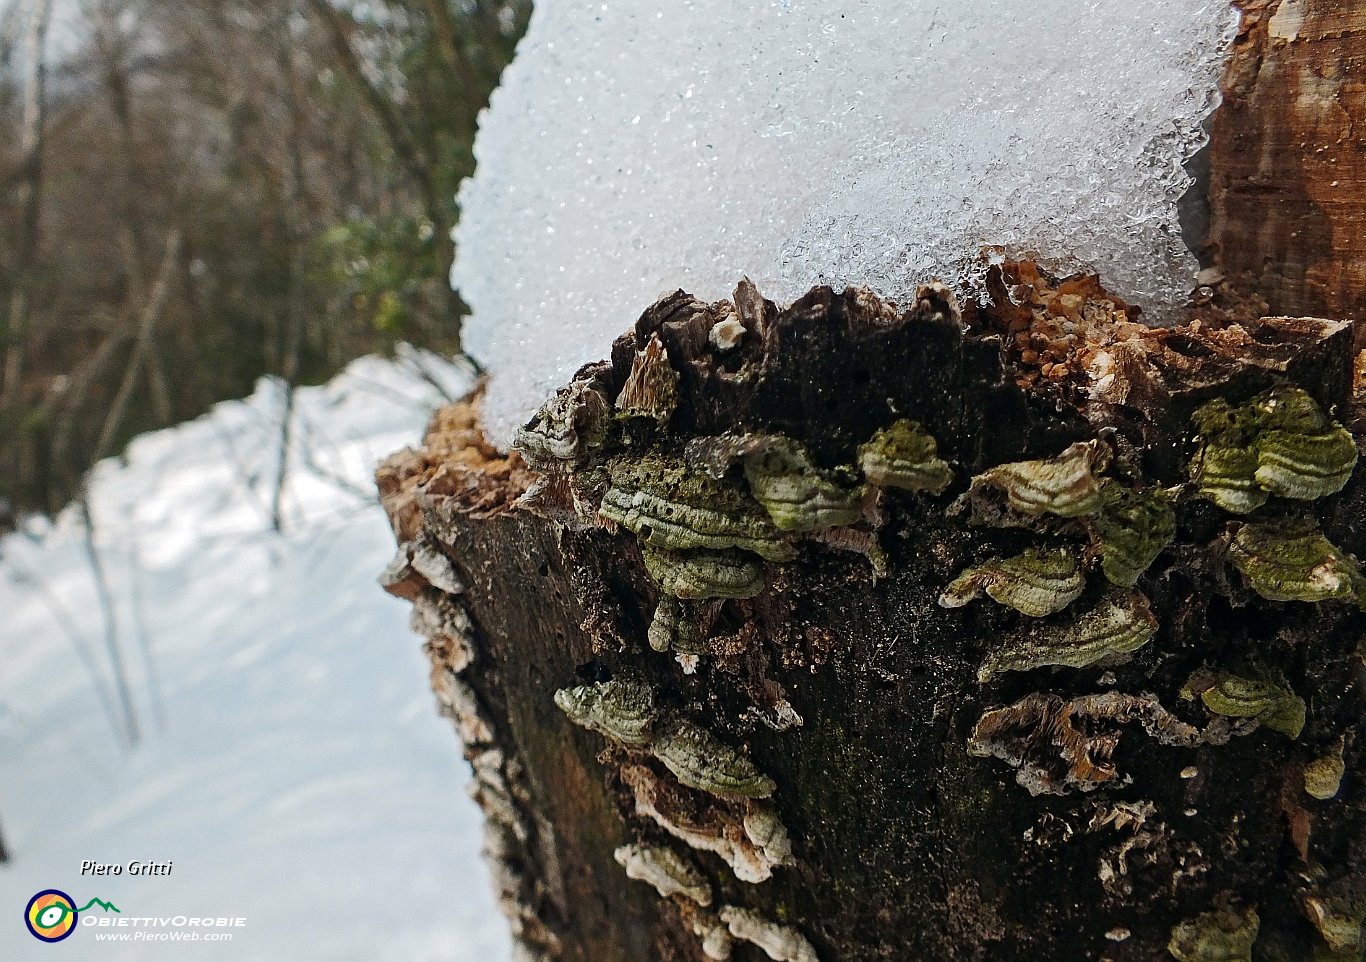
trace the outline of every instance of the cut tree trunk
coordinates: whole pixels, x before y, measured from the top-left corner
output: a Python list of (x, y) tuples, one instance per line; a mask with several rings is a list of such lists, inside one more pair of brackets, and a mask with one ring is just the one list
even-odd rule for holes
[[(819, 288), (781, 312), (744, 282), (732, 302), (704, 305), (679, 291), (650, 308), (604, 363), (584, 368), (521, 438), (535, 470), (483, 442), (472, 403), (442, 412), (420, 451), (401, 452), (380, 469), (380, 487), (402, 546), (384, 584), (413, 601), (441, 703), (458, 723), (488, 820), (488, 854), (525, 958), (582, 960), (737, 959), (1159, 959), (1246, 959), (1254, 937), (1258, 959), (1357, 958), (1366, 887), (1366, 782), (1361, 775), (1363, 583), (1351, 559), (1319, 543), (1296, 561), (1290, 539), (1323, 536), (1341, 551), (1366, 556), (1366, 484), (1307, 500), (1277, 497), (1243, 515), (1214, 503), (1220, 454), (1272, 445), (1336, 444), (1337, 462), (1288, 470), (1324, 476), (1357, 456), (1339, 422), (1356, 428), (1351, 324), (1270, 317), (1236, 324), (1212, 306), (1201, 324), (1151, 331), (1089, 277), (1055, 285), (1024, 263), (1002, 271), (1000, 309), (959, 311), (948, 292), (930, 287), (905, 311), (863, 291)], [(942, 461), (875, 458), (895, 448), (873, 436), (908, 417), (936, 438)], [(990, 564), (1032, 547), (1078, 565), (1075, 578)], [(1032, 618), (954, 579), (987, 563), (975, 586), (1021, 605), (1073, 601), (1056, 614)], [(1139, 500), (1158, 517), (1173, 506), (1175, 527), (1117, 520)], [(1278, 436), (1267, 412), (1302, 407), (1308, 420)], [(1232, 404), (1233, 434), (1213, 431), (1210, 403)], [(665, 898), (614, 861), (615, 851), (630, 871), (689, 890)], [(1188, 466), (1201, 450), (1211, 466), (1197, 485)], [(1347, 775), (1324, 796), (1340, 759)]]

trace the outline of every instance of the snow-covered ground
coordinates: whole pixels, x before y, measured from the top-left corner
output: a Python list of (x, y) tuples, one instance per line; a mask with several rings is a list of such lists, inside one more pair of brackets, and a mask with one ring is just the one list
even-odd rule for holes
[[(416, 439), (442, 392), (417, 374), (421, 364), (450, 395), (466, 386), (460, 373), (430, 356), (407, 352), (397, 362), (362, 358), (326, 386), (298, 391), (282, 534), (269, 530), (283, 392), (265, 381), (248, 401), (223, 403), (195, 422), (137, 439), (122, 462), (106, 461), (95, 471), (91, 498), (96, 552), (107, 579), (142, 741), (130, 750), (110, 721), (119, 712), (105, 640), (107, 631), (80, 515), (73, 511), (0, 541), (0, 823), (13, 860), (0, 868), (0, 960), (332, 960), (497, 962), (511, 955), (479, 855), (479, 815), (465, 792), (467, 771), (450, 725), (436, 715), (418, 639), (407, 630), (407, 605), (383, 595), (374, 580), (392, 552), (391, 535), (372, 496), (371, 473), (378, 458)], [(245, 917), (229, 943), (98, 941), (98, 932), (177, 931), (80, 926), (67, 940), (47, 946), (28, 934), (20, 917), (30, 896), (45, 888), (61, 889), (82, 906), (94, 897), (113, 902), (121, 916), (92, 908), (82, 917)], [(169, 877), (81, 876), (83, 861), (173, 863)]]

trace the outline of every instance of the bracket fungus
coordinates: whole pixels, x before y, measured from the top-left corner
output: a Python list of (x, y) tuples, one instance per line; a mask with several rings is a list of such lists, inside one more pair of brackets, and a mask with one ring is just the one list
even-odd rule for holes
[(953, 481), (953, 471), (947, 462), (939, 458), (936, 439), (915, 420), (901, 419), (875, 433), (869, 441), (859, 447), (859, 465), (866, 479), (879, 488), (892, 488), (940, 495)]
[(381, 585), (393, 593), (414, 598), (422, 586), (429, 585), (448, 595), (458, 595), (464, 593), (465, 587), (450, 558), (434, 543), (424, 535), (414, 541), (400, 545), (398, 552), (381, 577)]
[(712, 890), (703, 875), (683, 856), (668, 847), (631, 844), (618, 847), (614, 852), (614, 858), (624, 869), (629, 878), (645, 882), (653, 886), (661, 897), (667, 898), (674, 895), (681, 895), (704, 907), (712, 904)]
[(414, 571), (426, 579), (430, 585), (448, 594), (463, 594), (464, 587), (451, 560), (437, 548), (423, 541), (419, 541), (413, 552), (411, 564)]
[(1220, 674), (1214, 684), (1200, 692), (1201, 700), (1208, 709), (1216, 714), (1234, 718), (1252, 718), (1264, 726), (1294, 739), (1301, 733), (1305, 722), (1306, 710), (1304, 701), (1286, 686), (1263, 680), (1253, 679), (1231, 674)]
[(769, 439), (744, 456), (744, 472), (752, 494), (766, 510), (776, 526), (782, 531), (811, 531), (856, 523), (862, 514), (862, 492), (860, 488), (843, 485), (828, 472), (816, 467), (802, 447), (788, 438), (777, 436)]
[(663, 595), (659, 601), (647, 631), (647, 641), (652, 649), (659, 652), (674, 650), (681, 654), (700, 654), (700, 645), (697, 624), (684, 603), (668, 595)]
[(732, 350), (741, 343), (747, 331), (743, 323), (733, 310), (712, 326), (708, 333), (708, 341), (718, 352), (726, 352)]
[(774, 792), (776, 784), (757, 769), (747, 755), (726, 745), (705, 729), (680, 717), (662, 718), (656, 704), (656, 691), (649, 683), (629, 678), (620, 678), (605, 682), (557, 690), (554, 702), (575, 724), (600, 733), (626, 746), (649, 749), (678, 779), (681, 784), (723, 797), (766, 798)]
[(758, 946), (775, 962), (819, 962), (813, 946), (802, 934), (793, 928), (769, 921), (753, 911), (729, 905), (720, 910), (719, 916), (727, 925), (732, 936)]
[(776, 814), (771, 808), (755, 806), (744, 816), (743, 825), (745, 833), (749, 839), (764, 855), (770, 862), (777, 865), (788, 864), (792, 857), (791, 839), (786, 828)]
[(1003, 645), (990, 654), (979, 671), (978, 679), (984, 683), (996, 675), (1008, 671), (1026, 671), (1045, 666), (1077, 668), (1116, 665), (1128, 660), (1132, 652), (1146, 644), (1158, 630), (1158, 623), (1145, 596), (1135, 589), (1111, 588), (1094, 605), (1064, 624), (1046, 623), (1032, 626), (1027, 630), (1006, 640)]
[(479, 703), (479, 699), (473, 688), (456, 673), (442, 666), (436, 666), (431, 673), (431, 684), (443, 714), (452, 719), (455, 724), (463, 745), (467, 746), (487, 744), (494, 740), (494, 734)]
[(709, 551), (671, 551), (652, 548), (645, 544), (643, 555), (646, 570), (663, 592), (678, 599), (695, 600), (714, 598), (740, 599), (754, 597), (764, 588), (763, 568), (752, 556), (736, 551), (719, 552)]
[(724, 478), (735, 464), (742, 463), (750, 457), (757, 457), (772, 446), (790, 444), (786, 439), (776, 435), (756, 433), (728, 432), (722, 434), (689, 438), (684, 449), (684, 459), (689, 468), (718, 480)]
[(1191, 475), (1201, 495), (1230, 513), (1247, 514), (1264, 505), (1270, 495), (1255, 482), (1257, 463), (1255, 452), (1247, 448), (1220, 445), (1215, 442), (1207, 442), (1201, 452), (1191, 464)]
[(701, 912), (692, 912), (690, 924), (693, 934), (701, 940), (701, 947), (703, 954), (707, 959), (722, 962), (731, 958), (733, 945), (733, 941), (728, 928), (715, 914)]
[(1297, 500), (1312, 500), (1336, 493), (1346, 486), (1359, 456), (1351, 433), (1328, 417), (1313, 398), (1301, 388), (1277, 388), (1261, 394), (1250, 403), (1261, 417), (1255, 443), (1258, 459), (1256, 482), (1274, 495)]
[(1260, 919), (1255, 909), (1249, 908), (1241, 912), (1225, 908), (1204, 913), (1178, 923), (1172, 930), (1168, 946), (1169, 953), (1180, 962), (1252, 962), (1252, 950), (1260, 930)]
[(681, 461), (672, 461), (654, 455), (637, 460), (615, 462), (611, 469), (612, 482), (601, 503), (600, 514), (635, 533), (641, 541), (657, 548), (673, 550), (741, 548), (758, 554), (770, 561), (787, 561), (796, 556), (794, 548), (782, 539), (762, 507), (737, 487), (688, 469)]
[(1229, 545), (1229, 557), (1235, 567), (1244, 575), (1255, 592), (1267, 600), (1316, 602), (1354, 597), (1361, 603), (1366, 584), (1356, 560), (1342, 552), (1317, 531), (1303, 533), (1269, 524), (1245, 524), (1238, 529)]
[[(951, 339), (1027, 332), (950, 312), (925, 331), (901, 331), (902, 318), (858, 315), (853, 300), (823, 290), (803, 307), (789, 359), (770, 354), (779, 341), (778, 310), (742, 284), (733, 306), (671, 295), (616, 343), (611, 365), (591, 367), (544, 405), (517, 438), (529, 463), (550, 478), (540, 504), (558, 508), (585, 538), (560, 538), (566, 572), (573, 563), (602, 572), (592, 593), (570, 577), (574, 603), (555, 616), (612, 605), (613, 645), (588, 637), (554, 649), (562, 676), (582, 665), (588, 643), (614, 681), (564, 687), (553, 700), (577, 724), (608, 738), (604, 803), (625, 818), (633, 842), (612, 852), (627, 874), (671, 901), (662, 925), (669, 936), (694, 931), (701, 943), (677, 950), (718, 960), (731, 956), (733, 939), (750, 942), (733, 954), (817, 962), (812, 942), (790, 925), (810, 901), (788, 901), (796, 887), (833, 883), (836, 896), (848, 876), (822, 876), (823, 864), (804, 864), (750, 907), (738, 882), (759, 883), (792, 862), (794, 843), (771, 801), (780, 781), (796, 794), (803, 778), (816, 776), (879, 687), (856, 684), (844, 699), (842, 676), (813, 687), (805, 704), (826, 706), (814, 737), (757, 735), (752, 751), (737, 735), (764, 725), (780, 732), (802, 724), (782, 686), (847, 652), (906, 692), (900, 665), (882, 657), (894, 630), (918, 621), (916, 662), (933, 666), (933, 718), (950, 709), (947, 699), (962, 693), (960, 619), (924, 616), (926, 580), (960, 558), (937, 603), (945, 608), (966, 606), (983, 595), (1023, 616), (982, 617), (973, 647), (981, 684), (1006, 681), (1007, 703), (974, 709), (970, 736), (955, 712), (920, 734), (941, 748), (944, 733), (999, 773), (971, 773), (979, 789), (1009, 776), (1034, 796), (1122, 788), (1157, 771), (1194, 779), (1213, 759), (1174, 759), (1169, 766), (1158, 747), (1222, 744), (1261, 725), (1293, 737), (1305, 726), (1305, 702), (1286, 685), (1203, 669), (1182, 713), (1203, 717), (1201, 728), (1168, 711), (1157, 695), (1173, 690), (1199, 661), (1251, 644), (1250, 659), (1300, 628), (1282, 620), (1246, 632), (1235, 620), (1267, 616), (1357, 632), (1331, 619), (1357, 616), (1337, 608), (1216, 612), (1207, 630), (1195, 623), (1210, 593), (1246, 582), (1235, 604), (1256, 594), (1273, 602), (1366, 596), (1353, 556), (1329, 543), (1316, 523), (1356, 548), (1355, 501), (1303, 504), (1343, 489), (1358, 460), (1353, 439), (1304, 390), (1278, 388), (1239, 405), (1211, 400), (1193, 414), (1199, 444), (1190, 465), (1174, 462), (1185, 424), (1172, 424), (1171, 410), (1223, 383), (1248, 384), (1224, 366), (1194, 364), (1202, 378), (1194, 390), (1174, 366), (1148, 377), (1152, 389), (1103, 408), (1067, 405), (1091, 347), (1080, 294), (1059, 294), (1063, 312), (1078, 329), (1060, 395), (1025, 392), (1019, 439), (984, 421), (1002, 371), (994, 348), (969, 356)], [(1153, 788), (1157, 802), (1023, 804), (1051, 819), (1048, 838), (1113, 827), (1126, 837), (1088, 850), (1083, 878), (1093, 885), (1097, 854), (1103, 892), (1115, 908), (1135, 894), (1141, 865), (1199, 881), (1210, 892), (1225, 888), (1213, 824), (1226, 808), (1198, 797), (1210, 777)], [(834, 355), (832, 332), (883, 336), (916, 363), (954, 362), (973, 391), (956, 393), (953, 383), (900, 384), (889, 389), (872, 379), (897, 373), (898, 359), (831, 368), (835, 382), (862, 373), (847, 402), (823, 409), (825, 384), (793, 391), (786, 382)], [(1250, 961), (1258, 918), (1252, 910), (1219, 909), (1183, 922), (1171, 931), (1170, 954), (1181, 962)], [(1150, 485), (1188, 468), (1200, 495), (1245, 514), (1280, 496), (1319, 516), (1317, 523), (1217, 518), (1219, 511), (1182, 504), (1181, 578), (1146, 575), (1177, 537), (1177, 491)], [(1334, 751), (1319, 734), (1287, 759), (1291, 802), (1327, 801), (1343, 790), (1342, 741)], [(1154, 928), (1122, 915), (1084, 934), (1093, 948), (1103, 937), (1124, 945), (1106, 952), (1151, 957), (1178, 914)], [(651, 649), (676, 657), (686, 674), (714, 655), (719, 671), (680, 680), (671, 659), (626, 650), (645, 574), (660, 588), (647, 634)], [(410, 553), (390, 578), (421, 595), (426, 582), (459, 590), (440, 556)], [(1119, 690), (1120, 679), (1102, 671), (1171, 632), (1162, 656), (1145, 659), (1155, 693)], [(823, 798), (792, 809), (803, 853), (825, 858), (832, 824), (820, 817)], [(480, 778), (495, 819), (512, 826), (520, 816), (506, 763)], [(1361, 920), (1323, 902), (1309, 918), (1334, 950), (1358, 934)], [(973, 523), (1025, 529), (1002, 534), (944, 521), (944, 510), (918, 511), (901, 493), (926, 495), (920, 506), (968, 486), (949, 514), (970, 506)], [(991, 908), (988, 929), (1020, 923), (1013, 903), (988, 904), (963, 885), (946, 895), (950, 913)], [(858, 955), (845, 926), (867, 921), (858, 911), (807, 929), (829, 952)], [(1105, 342), (1126, 392), (1139, 392), (1138, 355)], [(939, 446), (989, 467), (961, 485)], [(812, 543), (867, 556), (889, 586)], [(474, 704), (475, 698), (453, 675), (439, 688), (446, 704)], [(644, 656), (659, 688), (616, 666)], [(868, 420), (880, 410), (923, 412), (926, 422)], [(1046, 668), (1096, 669), (1077, 677), (1052, 673), (1049, 690), (1032, 684)], [(1164, 335), (1134, 332), (1134, 351), (1163, 349)], [(1326, 825), (1347, 806), (1323, 805), (1313, 813)], [(1319, 678), (1311, 670), (1294, 675), (1307, 697)], [(692, 437), (664, 431), (685, 421), (707, 435)], [(1008, 450), (1054, 456), (1000, 463)], [(955, 827), (925, 807), (952, 846)], [(776, 568), (804, 549), (810, 564)], [(954, 920), (927, 926), (958, 938)], [(1113, 425), (1081, 436), (1078, 425)], [(1163, 905), (1187, 904), (1195, 888)]]
[(996, 488), (1005, 494), (1008, 508), (1032, 518), (1050, 514), (1067, 519), (1095, 513), (1101, 506), (1100, 480), (1097, 476), (1109, 466), (1112, 456), (1111, 449), (1104, 441), (1094, 439), (1073, 444), (1053, 458), (1005, 463), (974, 476), (969, 493), (979, 493), (985, 487)]
[(845, 526), (806, 533), (804, 537), (813, 542), (827, 546), (835, 550), (859, 554), (867, 559), (875, 579), (885, 577), (890, 569), (888, 555), (881, 546), (877, 530), (856, 526)]
[(994, 600), (1031, 617), (1040, 618), (1060, 611), (1081, 595), (1085, 587), (1085, 579), (1079, 570), (1075, 556), (1066, 548), (1030, 548), (1015, 556), (1007, 558), (993, 558), (980, 565), (969, 568), (952, 581), (938, 599), (938, 605), (947, 608), (960, 607), (979, 597), (983, 591)]
[[(661, 651), (671, 650), (686, 676), (694, 674), (705, 651), (704, 629), (698, 624), (698, 616), (687, 602), (679, 602), (667, 597), (662, 598), (650, 626), (648, 636), (651, 647)], [(671, 607), (676, 612), (676, 618), (669, 630), (668, 649), (660, 649), (656, 647), (662, 640), (662, 631), (656, 628), (660, 608), (667, 609)]]
[(654, 725), (658, 714), (655, 702), (655, 689), (646, 682), (628, 678), (618, 678), (602, 683), (585, 685), (558, 690), (554, 696), (554, 702), (575, 724), (600, 733), (624, 745), (647, 746), (654, 738)]
[(1360, 962), (1364, 939), (1363, 924), (1366, 919), (1366, 902), (1359, 902), (1354, 906), (1343, 899), (1329, 899), (1307, 894), (1302, 903), (1305, 914), (1322, 939), (1330, 955), (1315, 955), (1316, 962)]
[(652, 335), (644, 348), (636, 353), (630, 372), (615, 402), (618, 417), (653, 419), (661, 428), (672, 417), (679, 400), (679, 376), (670, 363), (664, 346), (657, 333)]
[(1161, 489), (1139, 490), (1126, 487), (1111, 479), (1106, 479), (1101, 486), (1101, 508), (1094, 520), (1103, 574), (1112, 584), (1132, 588), (1156, 558), (1174, 539), (1176, 532), (1175, 513), (1168, 495)]
[(424, 535), (411, 542), (403, 542), (380, 576), (379, 583), (389, 593), (415, 602), (424, 588), (430, 586), (447, 595), (463, 594), (465, 588), (451, 560)]
[(608, 400), (591, 379), (577, 379), (551, 397), (516, 434), (514, 445), (532, 467), (542, 469), (580, 462), (603, 444), (607, 436), (610, 416)]
[(1307, 794), (1320, 801), (1330, 800), (1338, 794), (1346, 770), (1344, 757), (1345, 741), (1344, 737), (1339, 737), (1334, 746), (1328, 753), (1308, 763), (1305, 767), (1303, 777), (1304, 787)]
[(1234, 407), (1222, 398), (1205, 403), (1192, 414), (1192, 421), (1202, 441), (1189, 469), (1200, 493), (1231, 513), (1246, 514), (1265, 504), (1271, 494), (1295, 500), (1312, 500), (1336, 493), (1345, 486), (1355, 467), (1358, 455), (1353, 435), (1325, 414), (1314, 399), (1301, 388), (1277, 387), (1258, 395), (1244, 405)]
[(1189, 747), (1211, 741), (1206, 735), (1172, 715), (1152, 696), (1109, 691), (1066, 699), (1053, 693), (1034, 692), (1009, 705), (984, 712), (968, 741), (968, 754), (978, 757), (995, 757), (1018, 769), (1016, 780), (1032, 794), (1065, 794), (1072, 788), (1088, 792), (1119, 777), (1111, 758), (1121, 739), (1118, 730), (1102, 730), (1107, 725), (1112, 729), (1136, 721), (1160, 744)]
[(675, 719), (659, 736), (653, 747), (654, 754), (678, 779), (681, 784), (723, 797), (765, 798), (771, 796), (777, 787), (773, 780), (759, 771), (747, 755), (722, 743), (706, 729), (683, 719)]
[[(735, 804), (712, 796), (695, 794), (671, 781), (664, 781), (645, 765), (628, 763), (621, 768), (621, 778), (634, 794), (636, 815), (651, 819), (662, 829), (694, 850), (714, 853), (727, 863), (738, 880), (751, 884), (758, 884), (772, 877), (774, 868), (787, 863), (791, 857), (786, 828), (767, 833), (769, 840), (765, 846), (754, 840), (753, 835), (765, 833), (746, 828), (732, 808)], [(745, 802), (752, 806), (759, 803)]]

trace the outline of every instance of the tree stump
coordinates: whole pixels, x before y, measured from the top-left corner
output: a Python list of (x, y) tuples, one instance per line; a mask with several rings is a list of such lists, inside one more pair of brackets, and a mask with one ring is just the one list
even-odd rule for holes
[(1362, 774), (1364, 485), (1352, 471), (1366, 419), (1359, 319), (1366, 310), (1366, 11), (1342, 0), (1247, 0), (1184, 229), (1206, 268), (1185, 325), (1153, 331), (1091, 276), (1056, 280), (1021, 262), (991, 272), (992, 307), (960, 306), (934, 285), (900, 306), (867, 291), (818, 289), (781, 310), (744, 282), (729, 301), (705, 305), (678, 291), (649, 308), (603, 363), (585, 367), (521, 434), (521, 455), (496, 452), (478, 431), (477, 398), (438, 414), (421, 449), (390, 458), (378, 479), (401, 549), (382, 581), (413, 604), (441, 707), (458, 725), (488, 822), (486, 849), (521, 958), (536, 960), (983, 960), (1066, 959), (1296, 962), (1361, 960), (1366, 894), (1366, 780)]
[(994, 272), (995, 307), (960, 306), (937, 285), (898, 307), (865, 290), (819, 288), (781, 310), (744, 281), (730, 301), (706, 304), (678, 291), (650, 307), (604, 362), (584, 367), (520, 434), (520, 454), (500, 455), (478, 433), (477, 399), (439, 413), (421, 450), (400, 452), (382, 466), (378, 482), (401, 548), (382, 582), (413, 604), (441, 707), (457, 723), (487, 819), (486, 850), (523, 959), (734, 960), (1359, 960), (1366, 898), (1366, 781), (1362, 774), (1363, 651), (1366, 488), (1353, 473), (1363, 415), (1349, 323), (1308, 318), (1244, 317), (1211, 303), (1184, 327), (1151, 330), (1091, 276), (1056, 281), (1024, 263)]

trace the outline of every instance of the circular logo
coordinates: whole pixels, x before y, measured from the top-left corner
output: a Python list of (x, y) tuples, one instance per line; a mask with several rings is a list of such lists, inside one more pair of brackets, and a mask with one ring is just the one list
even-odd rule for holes
[(74, 931), (78, 913), (70, 896), (58, 890), (43, 890), (30, 899), (25, 910), (25, 920), (29, 931), (37, 939), (47, 942), (56, 942), (66, 938)]

